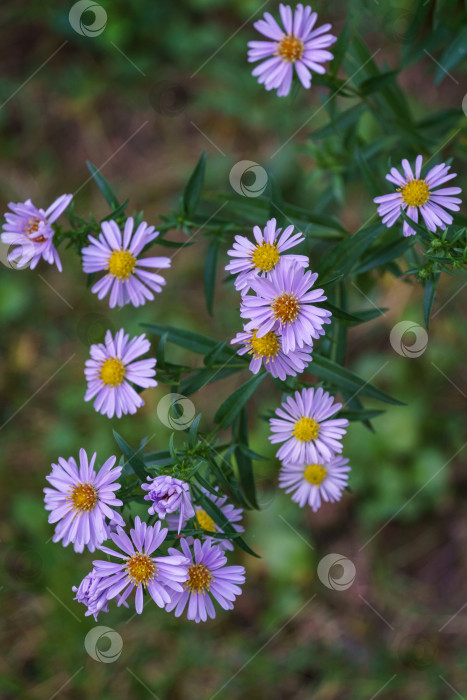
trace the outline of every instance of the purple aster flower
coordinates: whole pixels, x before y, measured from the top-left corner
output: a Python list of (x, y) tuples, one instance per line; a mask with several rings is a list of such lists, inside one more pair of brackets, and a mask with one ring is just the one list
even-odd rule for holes
[[(112, 220), (102, 223), (102, 232), (98, 239), (88, 236), (91, 245), (82, 249), (84, 273), (92, 273), (104, 271), (108, 273), (92, 287), (92, 292), (97, 294), (100, 300), (110, 292), (109, 307), (113, 308), (117, 305), (121, 307), (128, 303), (136, 307), (145, 304), (147, 300), (154, 300), (154, 292), (160, 292), (167, 281), (156, 272), (161, 269), (170, 267), (172, 261), (167, 257), (153, 257), (137, 259), (143, 249), (159, 235), (154, 226), (148, 226), (147, 222), (142, 222), (133, 234), (134, 222), (133, 218), (129, 217), (125, 224), (123, 236), (116, 222)], [(155, 272), (148, 271), (141, 268), (153, 268)]]
[[(243, 514), (243, 510), (228, 502), (227, 496), (220, 496), (212, 493), (203, 487), (200, 489), (206, 497), (213, 502), (222, 513), (226, 523), (230, 524), (236, 532), (243, 532), (244, 528), (238, 523), (242, 520)], [(194, 505), (194, 512), (195, 519), (194, 526), (205, 531), (202, 536), (208, 536), (204, 533), (215, 533), (218, 532), (224, 534), (225, 532), (213, 519), (201, 505)], [(225, 550), (233, 550), (234, 546), (228, 539), (222, 538), (217, 538), (209, 534), (209, 539)], [(168, 524), (170, 528), (175, 527), (176, 519), (172, 516), (168, 516)], [(187, 517), (184, 524), (189, 519)], [(215, 490), (218, 491), (218, 486)]]
[(111, 418), (116, 414), (119, 419), (124, 414), (135, 414), (138, 408), (144, 405), (144, 401), (130, 384), (130, 382), (142, 388), (155, 387), (158, 381), (154, 380), (156, 359), (134, 360), (149, 351), (150, 345), (144, 334), (131, 338), (121, 329), (113, 338), (110, 331), (106, 331), (105, 344), (95, 344), (91, 346), (90, 351), (91, 358), (85, 362), (85, 375), (88, 385), (84, 400), (88, 401), (96, 397), (94, 404), (95, 410)]
[[(394, 166), (386, 176), (387, 180), (397, 186), (397, 192), (377, 197), (373, 201), (379, 205), (378, 211), (383, 223), (390, 229), (401, 216), (401, 210), (406, 210), (409, 218), (418, 223), (420, 212), (427, 227), (431, 232), (435, 232), (438, 227), (443, 230), (452, 223), (453, 217), (444, 210), (458, 211), (461, 200), (453, 195), (459, 194), (462, 190), (458, 187), (452, 187), (436, 189), (441, 185), (456, 177), (456, 173), (449, 173), (450, 167), (443, 163), (435, 166), (429, 170), (424, 179), (421, 179), (423, 157), (418, 155), (415, 162), (415, 175), (407, 159), (402, 160), (403, 176)], [(417, 233), (406, 221), (403, 222), (403, 235), (407, 237)]]
[(309, 264), (308, 256), (298, 255), (282, 255), (283, 252), (297, 245), (305, 240), (304, 236), (300, 233), (293, 234), (294, 226), (287, 227), (282, 234), (282, 228), (276, 229), (276, 219), (273, 218), (267, 222), (263, 233), (258, 226), (254, 226), (253, 233), (256, 244), (243, 236), (235, 236), (233, 247), (227, 254), (234, 259), (224, 268), (230, 272), (238, 275), (235, 281), (235, 288), (244, 294), (250, 289), (250, 279), (259, 275), (264, 276), (276, 267), (280, 260), (294, 261), (302, 267), (307, 268)]
[(314, 29), (318, 16), (310, 6), (297, 5), (294, 12), (289, 5), (280, 4), (279, 8), (284, 30), (267, 11), (264, 18), (254, 23), (255, 29), (270, 40), (268, 41), (253, 41), (249, 43), (248, 62), (262, 61), (252, 72), (252, 76), (258, 76), (258, 83), (264, 83), (266, 90), (277, 89), (278, 96), (285, 96), (289, 94), (295, 69), (301, 84), (307, 89), (311, 87), (311, 70), (322, 75), (326, 72), (321, 63), (333, 59), (333, 54), (327, 50), (338, 38), (327, 32), (332, 28), (330, 23)]
[(142, 484), (142, 489), (149, 492), (144, 497), (145, 500), (153, 501), (147, 513), (153, 515), (157, 514), (163, 520), (167, 514), (179, 511), (178, 524), (178, 532), (179, 534), (183, 523), (186, 519), (194, 516), (195, 512), (192, 506), (189, 485), (187, 482), (167, 475), (162, 475), (154, 478), (146, 477), (150, 484)]
[(53, 538), (54, 543), (63, 540), (63, 546), (73, 543), (76, 552), (82, 552), (86, 546), (92, 553), (108, 536), (106, 518), (124, 525), (122, 518), (112, 507), (122, 505), (122, 501), (115, 498), (114, 492), (122, 487), (116, 480), (121, 476), (122, 466), (113, 467), (116, 460), (115, 456), (110, 457), (98, 471), (94, 469), (96, 454), (95, 452), (89, 462), (85, 449), (79, 451), (80, 467), (72, 456), (67, 460), (59, 456), (58, 464), (52, 464), (52, 472), (46, 478), (53, 488), (45, 488), (45, 509), (51, 511), (48, 521), (57, 524)]
[(292, 500), (298, 503), (301, 508), (308, 504), (316, 512), (321, 506), (322, 500), (326, 502), (335, 502), (340, 500), (343, 491), (347, 486), (350, 470), (348, 460), (336, 455), (328, 461), (323, 461), (319, 464), (295, 465), (283, 465), (279, 475), (279, 486), (292, 494)]
[(85, 616), (93, 615), (96, 621), (99, 612), (108, 612), (108, 602), (105, 593), (99, 593), (98, 586), (102, 582), (103, 578), (97, 575), (95, 569), (91, 569), (93, 570), (85, 576), (78, 587), (74, 586), (71, 588), (76, 594), (74, 599), (80, 603), (86, 605), (87, 609)]
[(305, 388), (295, 393), (295, 398), (289, 397), (283, 402), (282, 407), (276, 410), (276, 417), (270, 420), (272, 434), (269, 439), (273, 443), (284, 443), (277, 452), (277, 457), (285, 463), (302, 464), (318, 463), (323, 460), (330, 460), (335, 454), (342, 452), (342, 445), (340, 441), (345, 433), (348, 423), (347, 419), (328, 419), (342, 408), (342, 404), (334, 402), (334, 398), (322, 389)]
[(93, 562), (96, 573), (102, 580), (97, 587), (98, 594), (104, 593), (107, 600), (118, 597), (117, 606), (124, 604), (129, 595), (135, 590), (135, 608), (139, 615), (143, 610), (143, 588), (147, 590), (156, 604), (162, 608), (171, 601), (173, 595), (184, 592), (182, 584), (187, 580), (187, 558), (175, 550), (170, 556), (152, 556), (166, 538), (168, 529), (161, 529), (161, 521), (150, 527), (136, 516), (134, 528), (130, 530), (129, 537), (121, 527), (110, 537), (120, 552), (101, 545), (100, 550), (113, 557), (119, 558), (119, 562), (97, 560)]
[(312, 360), (312, 345), (302, 349), (296, 349), (286, 355), (282, 349), (282, 340), (280, 334), (273, 330), (268, 332), (260, 338), (257, 337), (257, 329), (249, 332), (239, 332), (230, 344), (242, 343), (243, 347), (237, 351), (239, 355), (249, 354), (253, 356), (251, 360), (249, 368), (252, 373), (257, 374), (262, 366), (274, 377), (285, 380), (287, 376), (295, 376), (302, 373)]
[[(208, 539), (202, 543), (196, 539), (188, 538), (181, 540), (180, 544), (183, 552), (189, 561), (188, 570), (188, 579), (184, 585), (184, 590), (173, 595), (171, 602), (165, 607), (168, 612), (175, 610), (175, 616), (180, 617), (188, 603), (187, 618), (197, 623), (206, 621), (208, 617), (214, 619), (216, 615), (212, 599), (213, 598), (226, 610), (233, 609), (233, 600), (242, 593), (239, 584), (243, 584), (245, 580), (245, 570), (243, 566), (226, 566), (227, 560), (224, 552), (218, 545), (214, 544)], [(169, 553), (177, 555), (177, 550), (169, 548)]]
[(318, 277), (317, 273), (306, 272), (295, 263), (281, 262), (273, 271), (269, 273), (267, 279), (256, 278), (251, 280), (251, 286), (257, 296), (246, 295), (242, 298), (241, 311), (242, 318), (252, 319), (244, 327), (245, 331), (256, 331), (256, 337), (261, 338), (273, 329), (281, 334), (283, 353), (288, 354), (296, 349), (312, 345), (312, 339), (324, 334), (323, 324), (330, 323), (331, 312), (314, 305), (327, 299), (322, 289), (310, 290)]
[(54, 231), (51, 224), (56, 221), (72, 201), (72, 195), (64, 194), (57, 199), (47, 210), (39, 209), (33, 205), (30, 199), (23, 203), (9, 203), (9, 207), (13, 213), (5, 213), (6, 222), (3, 226), (1, 239), (4, 244), (16, 246), (8, 256), (8, 260), (17, 262), (17, 267), (23, 267), (31, 263), (30, 268), (34, 270), (41, 258), (50, 264), (56, 264), (57, 268), (62, 271), (61, 262), (57, 251), (53, 244)]

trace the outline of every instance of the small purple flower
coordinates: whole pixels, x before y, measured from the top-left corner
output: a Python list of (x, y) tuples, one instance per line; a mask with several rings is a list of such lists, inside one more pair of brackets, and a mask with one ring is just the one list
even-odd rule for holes
[[(242, 591), (238, 584), (243, 584), (245, 580), (245, 570), (243, 566), (226, 566), (227, 560), (223, 550), (208, 539), (202, 543), (197, 539), (187, 538), (180, 541), (182, 550), (188, 561), (188, 579), (184, 585), (184, 590), (173, 595), (171, 602), (165, 607), (168, 612), (175, 610), (175, 616), (180, 617), (188, 603), (187, 618), (196, 622), (206, 621), (208, 617), (214, 619), (216, 615), (212, 599), (213, 598), (226, 610), (233, 609), (233, 601)], [(169, 548), (169, 554), (178, 554), (177, 550)]]
[(249, 368), (252, 373), (257, 374), (263, 366), (274, 377), (285, 380), (287, 376), (294, 376), (303, 373), (312, 360), (312, 345), (302, 349), (298, 348), (286, 355), (282, 349), (282, 340), (280, 334), (275, 331), (270, 331), (260, 338), (257, 337), (257, 329), (249, 332), (239, 332), (230, 344), (242, 343), (243, 347), (237, 351), (240, 356), (249, 353), (252, 357)]
[(272, 434), (269, 439), (273, 443), (284, 443), (277, 452), (277, 457), (285, 463), (302, 464), (319, 463), (323, 460), (329, 461), (335, 454), (342, 451), (341, 439), (346, 432), (348, 424), (348, 419), (328, 419), (342, 408), (342, 404), (334, 402), (334, 398), (322, 389), (305, 388), (295, 393), (295, 398), (288, 397), (276, 412), (277, 417), (270, 420)]
[(87, 609), (85, 616), (93, 615), (96, 622), (99, 612), (108, 612), (108, 602), (105, 593), (98, 593), (98, 587), (103, 579), (97, 575), (95, 569), (91, 569), (93, 570), (85, 576), (78, 587), (74, 586), (71, 588), (76, 594), (74, 599), (80, 603), (86, 605)]
[(139, 615), (143, 610), (143, 588), (147, 590), (156, 604), (162, 608), (171, 601), (173, 596), (183, 592), (183, 584), (188, 578), (186, 557), (173, 549), (171, 556), (151, 556), (166, 539), (168, 529), (161, 529), (161, 521), (150, 527), (137, 516), (129, 537), (121, 527), (110, 537), (120, 552), (101, 545), (100, 550), (123, 561), (113, 562), (98, 560), (93, 562), (96, 574), (103, 578), (97, 586), (98, 594), (105, 594), (107, 601), (118, 597), (117, 606), (123, 605), (130, 594), (135, 590), (135, 608)]
[(9, 203), (9, 207), (13, 213), (5, 213), (6, 222), (3, 226), (1, 239), (4, 244), (17, 246), (8, 256), (8, 260), (17, 262), (17, 267), (23, 267), (31, 263), (30, 268), (34, 270), (41, 258), (50, 264), (56, 264), (57, 268), (62, 271), (61, 262), (57, 251), (53, 244), (54, 231), (51, 224), (56, 221), (72, 201), (72, 195), (64, 194), (54, 201), (52, 205), (45, 211), (34, 206), (30, 199), (22, 203)]
[(159, 518), (163, 519), (167, 516), (165, 515), (179, 511), (178, 526), (178, 533), (180, 533), (183, 521), (196, 515), (191, 502), (189, 483), (167, 475), (162, 475), (154, 478), (146, 477), (151, 484), (142, 484), (142, 489), (149, 492), (144, 496), (144, 500), (153, 501), (147, 513), (153, 515), (157, 514)]
[(322, 75), (326, 72), (321, 63), (333, 59), (333, 54), (327, 50), (338, 38), (327, 32), (332, 28), (330, 23), (314, 29), (318, 16), (309, 5), (304, 7), (300, 2), (293, 11), (291, 6), (280, 4), (279, 8), (284, 30), (267, 11), (264, 18), (254, 23), (255, 29), (270, 41), (252, 41), (248, 43), (248, 62), (262, 61), (252, 72), (252, 76), (258, 76), (258, 83), (264, 83), (266, 90), (277, 89), (278, 96), (285, 96), (289, 94), (295, 69), (301, 83), (306, 90), (311, 87), (311, 70)]
[(288, 354), (297, 348), (303, 348), (312, 345), (312, 340), (324, 334), (323, 324), (330, 323), (331, 312), (315, 305), (327, 299), (322, 289), (310, 290), (318, 277), (317, 273), (305, 272), (295, 263), (281, 262), (273, 271), (269, 273), (267, 279), (256, 278), (251, 280), (251, 287), (257, 296), (249, 295), (242, 296), (241, 317), (251, 320), (244, 327), (244, 331), (256, 331), (256, 337), (260, 339), (273, 329), (281, 334), (283, 353)]
[(235, 281), (235, 288), (245, 294), (250, 289), (250, 278), (260, 276), (264, 276), (276, 267), (280, 260), (294, 261), (302, 267), (307, 268), (309, 264), (308, 256), (298, 255), (281, 255), (287, 250), (294, 247), (305, 240), (304, 236), (300, 233), (293, 234), (294, 227), (291, 225), (282, 232), (282, 228), (276, 229), (276, 219), (273, 218), (267, 222), (263, 233), (258, 226), (254, 226), (253, 233), (256, 244), (244, 236), (235, 236), (233, 248), (226, 253), (233, 259), (224, 269), (238, 275)]
[[(378, 213), (387, 227), (391, 228), (399, 218), (402, 210), (406, 210), (409, 218), (418, 223), (420, 212), (427, 227), (431, 232), (436, 232), (438, 227), (443, 230), (452, 223), (453, 217), (444, 210), (459, 211), (461, 199), (453, 196), (463, 191), (458, 187), (450, 187), (436, 190), (439, 186), (456, 177), (456, 173), (449, 173), (450, 167), (443, 163), (435, 166), (430, 169), (424, 179), (420, 179), (423, 159), (420, 154), (415, 160), (415, 175), (407, 159), (402, 160), (403, 176), (394, 166), (386, 176), (387, 180), (396, 185), (397, 191), (392, 194), (375, 197), (374, 202), (379, 204)], [(406, 221), (403, 222), (403, 235), (407, 237), (417, 233)]]
[(96, 452), (89, 461), (85, 450), (81, 449), (79, 454), (80, 464), (79, 468), (73, 456), (66, 460), (59, 456), (58, 464), (52, 464), (52, 472), (46, 478), (53, 488), (45, 488), (45, 509), (51, 511), (48, 519), (49, 523), (58, 523), (53, 538), (54, 543), (63, 540), (63, 546), (73, 543), (76, 552), (82, 552), (86, 546), (92, 553), (108, 536), (107, 519), (123, 525), (124, 521), (112, 507), (123, 505), (121, 500), (115, 498), (115, 491), (122, 487), (116, 480), (121, 476), (122, 466), (114, 467), (116, 456), (111, 456), (97, 472), (94, 468)]
[(322, 501), (329, 502), (339, 501), (348, 483), (350, 468), (347, 460), (338, 455), (327, 461), (323, 461), (318, 464), (313, 463), (299, 466), (288, 464), (282, 466), (279, 476), (279, 486), (285, 489), (287, 493), (292, 493), (292, 500), (302, 507), (308, 504), (315, 512), (321, 507)]
[(145, 388), (157, 386), (157, 381), (153, 378), (156, 373), (154, 368), (156, 364), (156, 359), (146, 359), (135, 362), (136, 359), (150, 350), (150, 344), (144, 334), (131, 338), (121, 329), (113, 338), (110, 331), (106, 331), (105, 344), (95, 344), (91, 346), (90, 351), (91, 358), (85, 362), (85, 375), (88, 385), (84, 400), (89, 401), (95, 397), (94, 407), (96, 411), (111, 418), (115, 415), (119, 418), (124, 414), (135, 414), (138, 408), (144, 405), (144, 401), (130, 383)]
[[(91, 245), (82, 249), (84, 273), (92, 273), (104, 271), (108, 273), (92, 287), (92, 292), (97, 294), (99, 299), (103, 299), (110, 291), (109, 307), (113, 308), (117, 305), (121, 307), (128, 303), (136, 307), (145, 304), (147, 300), (154, 300), (154, 292), (160, 292), (166, 283), (165, 279), (157, 273), (160, 269), (169, 268), (171, 264), (170, 258), (164, 257), (137, 258), (146, 246), (159, 236), (159, 232), (145, 222), (141, 223), (133, 234), (134, 222), (133, 218), (129, 217), (125, 224), (123, 236), (117, 223), (113, 220), (102, 223), (102, 231), (98, 239), (88, 236)], [(143, 268), (153, 268), (157, 272), (144, 271)]]

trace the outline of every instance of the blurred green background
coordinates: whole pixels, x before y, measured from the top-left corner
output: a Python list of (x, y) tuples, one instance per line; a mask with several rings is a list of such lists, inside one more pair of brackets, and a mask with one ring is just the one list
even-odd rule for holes
[[(0, 692), (1, 698), (159, 698), (163, 699), (316, 698), (320, 700), (388, 698), (447, 699), (466, 695), (465, 620), (465, 579), (467, 575), (466, 475), (463, 466), (466, 386), (462, 278), (442, 279), (425, 353), (415, 359), (398, 356), (389, 343), (389, 331), (400, 319), (422, 324), (422, 287), (384, 275), (351, 288), (351, 305), (363, 308), (373, 302), (390, 310), (381, 318), (351, 331), (347, 365), (408, 405), (390, 409), (374, 422), (375, 434), (354, 423), (344, 442), (352, 467), (350, 490), (339, 503), (314, 514), (301, 510), (275, 488), (278, 466), (267, 440), (267, 424), (259, 419), (251, 421), (252, 447), (272, 459), (257, 464), (262, 512), (247, 515), (247, 540), (263, 558), (234, 555), (247, 569), (247, 582), (232, 614), (220, 613), (215, 621), (198, 626), (148, 606), (140, 618), (122, 608), (101, 616), (98, 624), (115, 628), (123, 639), (123, 652), (115, 663), (98, 663), (85, 652), (84, 638), (95, 625), (72, 599), (71, 587), (86, 574), (94, 557), (54, 545), (42, 502), (43, 479), (58, 456), (76, 455), (82, 445), (104, 459), (117, 451), (110, 429), (114, 427), (133, 445), (148, 434), (150, 449), (165, 449), (169, 433), (156, 418), (157, 403), (169, 390), (161, 385), (144, 396), (147, 405), (134, 417), (110, 421), (84, 402), (83, 366), (91, 343), (101, 340), (106, 327), (137, 333), (143, 320), (187, 327), (224, 339), (239, 331), (238, 296), (219, 279), (214, 321), (206, 314), (201, 271), (206, 247), (201, 235), (196, 245), (175, 255), (164, 292), (141, 310), (111, 311), (86, 288), (78, 259), (62, 250), (63, 274), (42, 263), (34, 272), (0, 268), (1, 460), (3, 578), (0, 599), (3, 620)], [(76, 212), (103, 217), (108, 211), (85, 166), (86, 158), (97, 164), (120, 196), (153, 224), (177, 204), (179, 194), (202, 150), (208, 151), (207, 186), (227, 189), (229, 168), (242, 158), (262, 163), (325, 99), (327, 92), (320, 87), (285, 101), (257, 86), (246, 60), (246, 41), (255, 38), (252, 23), (265, 9), (277, 13), (278, 3), (248, 0), (106, 1), (107, 25), (96, 37), (79, 36), (67, 18), (72, 4), (52, 1), (5, 4), (0, 11), (3, 32), (0, 125), (2, 206), (29, 198), (44, 208), (62, 192), (75, 192)], [(356, 230), (375, 210), (361, 183), (343, 193), (338, 153), (317, 154), (306, 142), (307, 132), (326, 121), (322, 112), (274, 159), (273, 171), (290, 201), (310, 206), (326, 190), (331, 207), (346, 197), (339, 216), (349, 230)], [(381, 49), (378, 63), (396, 64), (418, 2), (319, 2), (320, 23), (330, 20), (337, 34), (349, 15), (372, 50)], [(466, 79), (458, 72), (435, 88), (433, 62), (427, 57), (404, 70), (399, 79), (416, 114), (462, 105)], [(318, 560), (333, 551), (349, 558), (356, 566), (356, 582), (346, 591), (330, 591), (316, 576)], [(192, 398), (207, 427), (219, 402), (244, 376), (209, 386)], [(278, 404), (279, 394), (264, 381), (249, 415), (259, 415)], [(465, 153), (465, 132), (456, 140)]]

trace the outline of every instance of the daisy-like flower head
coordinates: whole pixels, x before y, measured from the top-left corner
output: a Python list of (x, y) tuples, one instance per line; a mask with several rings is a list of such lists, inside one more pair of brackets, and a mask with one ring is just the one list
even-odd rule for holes
[(73, 456), (66, 460), (60, 456), (58, 464), (52, 464), (52, 471), (46, 478), (53, 488), (45, 488), (45, 509), (50, 511), (48, 522), (57, 524), (53, 538), (54, 543), (63, 540), (63, 547), (73, 542), (75, 551), (82, 552), (86, 546), (92, 552), (108, 537), (107, 519), (123, 525), (124, 521), (112, 507), (122, 505), (122, 501), (116, 498), (114, 492), (121, 488), (116, 480), (121, 476), (122, 466), (113, 467), (116, 460), (115, 456), (110, 457), (98, 471), (94, 469), (96, 452), (89, 461), (85, 450), (81, 449), (79, 455), (80, 464), (79, 468)]
[(297, 348), (302, 348), (312, 345), (312, 339), (324, 334), (323, 324), (330, 323), (331, 312), (316, 305), (316, 303), (327, 300), (322, 289), (310, 290), (318, 277), (317, 273), (306, 272), (295, 263), (282, 262), (265, 279), (259, 278), (251, 279), (251, 286), (257, 296), (249, 295), (242, 296), (241, 317), (251, 320), (244, 327), (245, 331), (256, 331), (256, 337), (261, 338), (272, 330), (278, 331), (281, 336), (283, 353), (288, 354)]
[(76, 594), (74, 599), (80, 603), (86, 605), (87, 609), (85, 616), (93, 615), (96, 621), (99, 611), (108, 612), (108, 602), (105, 593), (99, 593), (98, 588), (103, 579), (97, 575), (94, 569), (84, 577), (78, 587), (74, 586), (71, 588)]
[[(125, 223), (123, 234), (115, 221), (103, 222), (98, 239), (88, 236), (91, 245), (82, 249), (84, 273), (92, 273), (104, 271), (108, 273), (92, 287), (92, 292), (97, 294), (100, 300), (110, 292), (109, 306), (113, 309), (117, 304), (120, 308), (129, 302), (136, 307), (145, 304), (147, 300), (154, 300), (154, 292), (160, 292), (167, 281), (156, 271), (165, 268), (170, 268), (171, 258), (161, 257), (138, 258), (144, 247), (154, 240), (160, 233), (143, 221), (133, 234), (134, 219), (130, 216)], [(155, 272), (145, 270), (141, 268), (148, 268), (156, 270)]]
[(333, 502), (340, 500), (343, 490), (347, 487), (350, 469), (347, 460), (338, 455), (327, 461), (322, 460), (319, 464), (314, 463), (303, 465), (283, 465), (279, 475), (279, 486), (292, 494), (292, 500), (302, 507), (308, 504), (315, 513), (321, 507), (322, 501)]
[(272, 434), (269, 439), (273, 443), (284, 443), (277, 452), (277, 457), (285, 463), (294, 464), (319, 464), (323, 460), (328, 461), (337, 453), (342, 451), (341, 439), (346, 432), (348, 424), (348, 419), (328, 419), (343, 407), (341, 403), (335, 403), (334, 398), (322, 389), (305, 388), (300, 391), (295, 392), (295, 398), (288, 397), (276, 412), (277, 417), (270, 420)]
[(143, 610), (143, 590), (146, 589), (156, 604), (162, 608), (171, 601), (173, 595), (184, 591), (182, 585), (187, 579), (187, 558), (173, 549), (171, 555), (156, 557), (152, 556), (166, 538), (168, 529), (161, 529), (161, 521), (150, 527), (137, 516), (129, 537), (121, 527), (110, 537), (120, 552), (102, 545), (100, 550), (121, 561), (117, 562), (98, 560), (93, 562), (96, 574), (102, 578), (96, 589), (99, 595), (105, 593), (106, 601), (118, 597), (117, 606), (123, 605), (130, 594), (135, 590), (135, 608), (139, 615)]
[[(206, 531), (200, 535), (208, 537), (212, 542), (217, 544), (221, 549), (228, 550), (233, 550), (235, 546), (227, 539), (214, 537), (217, 532), (224, 534), (223, 528), (218, 525), (202, 506), (194, 505), (195, 528)], [(227, 496), (217, 496), (201, 486), (204, 496), (213, 502), (221, 511), (226, 523), (230, 524), (236, 532), (244, 532), (243, 526), (239, 524), (243, 516), (243, 510), (228, 502)], [(176, 521), (175, 516), (169, 516), (167, 520), (170, 528), (175, 527)], [(186, 517), (185, 522), (189, 519)], [(218, 491), (218, 486), (215, 490)]]
[[(212, 599), (216, 600), (224, 610), (233, 609), (233, 601), (242, 591), (238, 584), (243, 584), (245, 580), (245, 570), (243, 566), (226, 566), (227, 560), (224, 552), (218, 545), (214, 544), (208, 539), (201, 543), (198, 539), (188, 538), (180, 541), (182, 551), (189, 561), (188, 568), (188, 579), (185, 583), (183, 592), (174, 594), (171, 602), (165, 607), (168, 612), (175, 610), (175, 616), (179, 618), (188, 604), (187, 614), (188, 620), (193, 620), (197, 623), (206, 621), (208, 617), (214, 619), (216, 615)], [(176, 554), (177, 550), (169, 548), (169, 554)]]
[(138, 408), (144, 405), (144, 401), (131, 385), (130, 382), (140, 387), (146, 388), (156, 386), (155, 371), (156, 359), (134, 360), (149, 351), (150, 345), (144, 334), (131, 338), (121, 329), (113, 338), (110, 331), (106, 331), (105, 344), (95, 344), (91, 346), (90, 351), (91, 358), (85, 362), (85, 375), (88, 385), (84, 400), (89, 401), (95, 397), (94, 407), (96, 411), (111, 418), (116, 414), (119, 419), (124, 414), (135, 414)]
[[(458, 187), (437, 188), (456, 177), (456, 173), (449, 173), (450, 166), (443, 164), (436, 165), (429, 170), (424, 179), (420, 177), (424, 158), (420, 155), (416, 157), (414, 173), (407, 159), (402, 160), (403, 175), (394, 166), (386, 176), (387, 180), (396, 185), (397, 191), (392, 194), (375, 197), (374, 202), (378, 204), (378, 212), (383, 222), (388, 228), (392, 227), (401, 215), (401, 210), (406, 210), (409, 218), (418, 224), (420, 212), (427, 227), (431, 232), (436, 232), (437, 228), (444, 229), (453, 222), (453, 217), (445, 210), (458, 211), (462, 200), (452, 195), (459, 194), (462, 190)], [(403, 235), (407, 237), (417, 233), (404, 219), (403, 228)]]
[(34, 270), (41, 258), (50, 264), (56, 264), (57, 268), (62, 271), (61, 262), (57, 251), (53, 244), (54, 231), (51, 224), (56, 221), (72, 201), (72, 195), (64, 194), (54, 201), (52, 205), (45, 211), (34, 206), (29, 198), (25, 203), (9, 203), (9, 207), (13, 213), (5, 213), (6, 223), (3, 225), (1, 239), (3, 243), (15, 247), (8, 256), (8, 260), (16, 263), (18, 267), (23, 267), (30, 263), (30, 268)]
[(333, 54), (327, 50), (338, 38), (328, 33), (332, 24), (326, 24), (314, 29), (318, 16), (309, 5), (304, 7), (300, 2), (296, 7), (294, 12), (290, 6), (281, 4), (279, 6), (283, 29), (268, 11), (264, 14), (264, 18), (254, 23), (254, 27), (258, 32), (267, 37), (270, 41), (253, 41), (249, 43), (248, 62), (262, 61), (252, 72), (252, 76), (258, 76), (258, 83), (264, 83), (266, 90), (277, 89), (278, 96), (286, 96), (290, 93), (294, 71), (294, 67), (301, 84), (307, 89), (311, 87), (311, 71), (321, 74), (327, 72), (321, 63), (333, 59)]
[(286, 355), (282, 349), (282, 340), (280, 334), (273, 330), (268, 332), (260, 338), (257, 337), (257, 329), (249, 332), (239, 332), (230, 344), (244, 344), (238, 351), (239, 356), (249, 353), (252, 357), (249, 368), (252, 373), (257, 374), (262, 366), (274, 377), (285, 380), (286, 376), (295, 376), (302, 373), (312, 360), (312, 345), (302, 349), (297, 348)]
[(235, 281), (235, 288), (245, 294), (250, 289), (250, 279), (259, 275), (264, 276), (275, 268), (281, 259), (295, 262), (305, 269), (309, 264), (308, 256), (298, 255), (283, 255), (284, 252), (304, 241), (304, 236), (300, 233), (293, 234), (293, 225), (287, 227), (283, 233), (281, 228), (276, 229), (276, 219), (274, 218), (268, 221), (263, 231), (257, 226), (253, 227), (254, 243), (244, 236), (235, 236), (233, 247), (227, 254), (234, 259), (224, 268), (230, 272), (238, 275)]
[(192, 505), (189, 484), (182, 480), (166, 475), (162, 475), (154, 478), (146, 477), (150, 484), (142, 484), (142, 489), (149, 492), (144, 497), (144, 499), (152, 502), (150, 507), (148, 513), (152, 515), (156, 515), (163, 520), (167, 515), (179, 511), (178, 524), (178, 532), (179, 534), (183, 523), (186, 519), (194, 516), (195, 512)]

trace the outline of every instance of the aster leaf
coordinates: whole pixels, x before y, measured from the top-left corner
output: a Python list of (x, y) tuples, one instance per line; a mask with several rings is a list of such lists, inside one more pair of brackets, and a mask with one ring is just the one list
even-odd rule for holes
[(114, 210), (119, 208), (120, 204), (116, 195), (113, 191), (110, 185), (104, 177), (96, 167), (90, 161), (86, 161), (86, 164), (95, 182), (101, 193), (113, 211)]
[(237, 443), (234, 452), (238, 470), (240, 484), (245, 497), (251, 506), (256, 509), (259, 509), (257, 501), (252, 459), (248, 449), (248, 419), (246, 409), (243, 407), (233, 427), (233, 436)]
[(248, 381), (233, 392), (221, 405), (217, 411), (214, 418), (215, 422), (219, 424), (220, 428), (225, 428), (232, 424), (235, 419), (239, 414), (243, 407), (256, 390), (259, 385), (267, 374), (266, 372), (261, 372), (251, 377)]
[(220, 242), (220, 238), (216, 237), (211, 240), (209, 245), (205, 261), (204, 272), (204, 287), (207, 310), (212, 317), (213, 313), (213, 309), (216, 281)]
[[(195, 332), (164, 325), (148, 323), (142, 323), (142, 327), (149, 332), (161, 336), (166, 333), (168, 334), (168, 341), (186, 349), (188, 349), (195, 353), (205, 355), (218, 346), (219, 341), (204, 335)], [(235, 356), (236, 352), (233, 348), (225, 347), (222, 353), (222, 362)]]
[(432, 307), (435, 299), (437, 287), (440, 275), (438, 271), (430, 278), (425, 283), (423, 304), (424, 316), (425, 325), (428, 330), (429, 324)]
[(226, 366), (216, 367), (212, 367), (204, 369), (200, 369), (181, 380), (179, 387), (180, 392), (186, 396), (191, 395), (213, 382), (225, 378), (245, 369), (245, 364), (232, 366), (230, 364)]
[(393, 398), (385, 392), (381, 390), (357, 375), (353, 372), (341, 366), (337, 363), (316, 353), (313, 357), (312, 371), (318, 378), (330, 383), (343, 391), (354, 392), (366, 396), (377, 399), (386, 403), (397, 405), (404, 405), (403, 403)]
[(140, 478), (141, 482), (145, 482), (148, 475), (145, 464), (141, 455), (134, 451), (128, 443), (113, 429), (113, 434), (116, 441), (125, 458), (132, 468), (136, 475)]
[(202, 186), (203, 186), (206, 162), (206, 152), (203, 152), (188, 181), (183, 196), (183, 206), (184, 212), (187, 216), (191, 216), (196, 210), (199, 202)]

